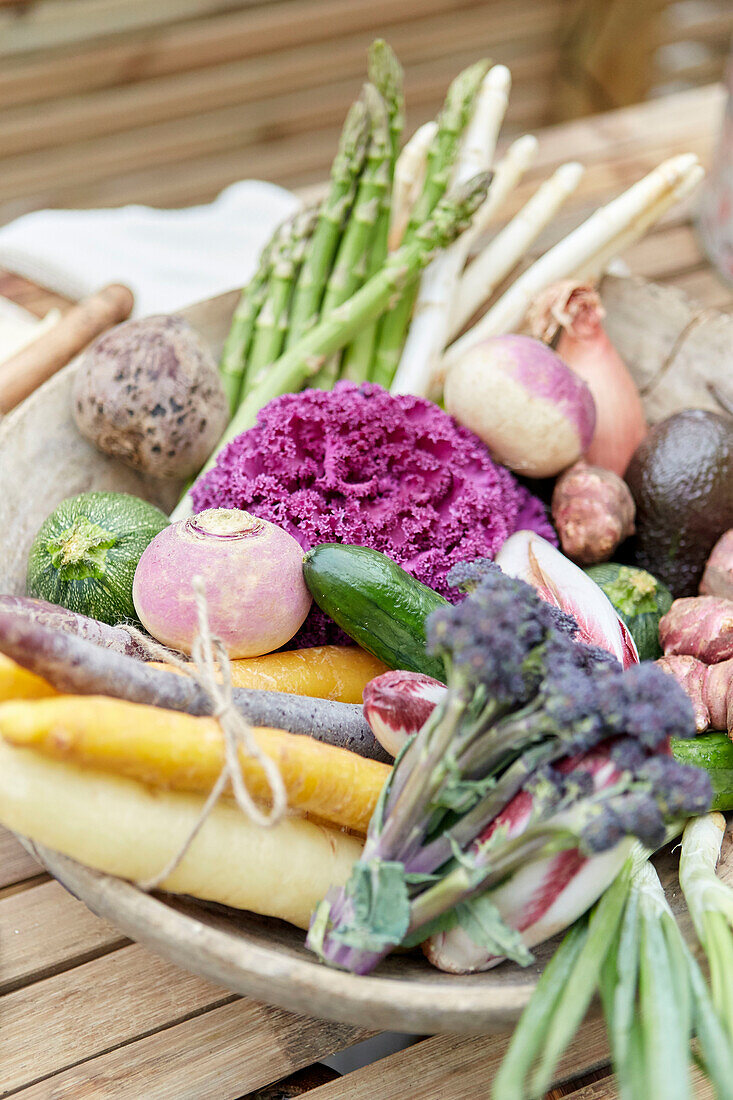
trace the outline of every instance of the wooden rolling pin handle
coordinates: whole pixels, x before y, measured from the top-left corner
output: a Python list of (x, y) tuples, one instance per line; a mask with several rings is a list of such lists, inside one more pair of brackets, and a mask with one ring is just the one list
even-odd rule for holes
[(56, 325), (0, 365), (0, 413), (7, 413), (50, 377), (67, 364), (94, 339), (107, 329), (129, 317), (134, 303), (133, 293), (126, 286), (113, 284), (88, 297), (65, 313)]

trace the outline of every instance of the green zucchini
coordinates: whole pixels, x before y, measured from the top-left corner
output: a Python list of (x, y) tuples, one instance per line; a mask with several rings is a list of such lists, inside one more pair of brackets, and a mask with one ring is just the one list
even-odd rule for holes
[(130, 494), (111, 492), (90, 492), (64, 500), (44, 522), (37, 534), (30, 550), (26, 583), (27, 595), (39, 598), (112, 625), (127, 620), (138, 622), (132, 598), (132, 584), (137, 563), (150, 541), (170, 523), (161, 509)]
[(659, 620), (669, 609), (674, 599), (668, 588), (647, 571), (634, 567), (609, 562), (588, 567), (585, 571), (602, 589), (632, 634), (641, 660), (653, 660), (663, 655), (659, 640)]
[(305, 555), (303, 569), (305, 582), (318, 606), (327, 614), (356, 642), (392, 668), (420, 672), (445, 681), (443, 662), (427, 655), (425, 625), (429, 613), (449, 603), (441, 595), (415, 579), (386, 555), (371, 548), (328, 543), (315, 547)]

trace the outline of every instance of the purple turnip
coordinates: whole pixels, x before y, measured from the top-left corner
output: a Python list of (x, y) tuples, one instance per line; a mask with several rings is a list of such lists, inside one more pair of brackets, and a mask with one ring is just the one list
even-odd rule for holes
[(234, 509), (209, 509), (169, 527), (149, 543), (138, 564), (133, 583), (133, 599), (137, 613), (147, 630), (162, 643), (189, 654), (199, 626), (192, 577), (199, 575), (204, 583), (211, 632), (223, 641), (231, 658), (253, 657), (276, 650), (291, 639), (305, 620), (312, 600), (302, 577), (303, 551), (295, 539), (273, 523)]
[(579, 459), (593, 439), (596, 417), (595, 405), (589, 388), (553, 351), (539, 340), (520, 335), (491, 337), (472, 346), (451, 366), (445, 384), (444, 394), (446, 410), (484, 441), (497, 461), (524, 475), (537, 478), (554, 476)]

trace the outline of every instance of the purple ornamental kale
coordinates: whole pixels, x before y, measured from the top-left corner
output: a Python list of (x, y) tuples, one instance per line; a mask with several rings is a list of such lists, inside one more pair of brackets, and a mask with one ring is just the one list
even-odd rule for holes
[[(455, 602), (461, 595), (448, 584), (447, 574), (457, 562), (494, 556), (511, 533), (529, 527), (556, 545), (556, 538), (542, 504), (505, 469), (494, 463), (482, 441), (432, 402), (408, 395), (392, 395), (375, 384), (340, 382), (331, 392), (311, 389), (274, 399), (260, 412), (256, 426), (240, 435), (220, 454), (215, 467), (199, 480), (191, 492), (196, 511), (211, 507), (243, 508), (282, 527), (296, 538), (305, 551), (325, 541), (367, 546), (383, 552), (421, 581)], [(295, 645), (312, 645), (345, 640), (344, 634), (316, 607), (295, 639)]]

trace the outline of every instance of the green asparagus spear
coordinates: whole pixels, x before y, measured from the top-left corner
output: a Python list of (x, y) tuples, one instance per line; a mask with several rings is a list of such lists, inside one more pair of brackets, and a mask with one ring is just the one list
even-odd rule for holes
[(402, 68), (394, 52), (383, 39), (377, 39), (370, 46), (368, 58), (368, 69), (369, 79), (381, 95), (384, 101), (389, 119), (392, 166), (396, 160), (399, 152), (400, 139), (404, 124), (404, 101)]
[(359, 177), (364, 164), (369, 140), (369, 118), (365, 102), (360, 98), (352, 106), (344, 123), (338, 151), (332, 165), (329, 190), (320, 207), (317, 225), (305, 257), (292, 300), (286, 346), (291, 346), (302, 333), (317, 321), (324, 290), (343, 228), (352, 207)]
[[(485, 197), (491, 177), (491, 173), (481, 173), (443, 198), (429, 219), (415, 233), (412, 240), (390, 255), (381, 270), (344, 303), (326, 315), (274, 363), (261, 370), (252, 380), (252, 388), (240, 407), (202, 473), (214, 466), (219, 451), (234, 437), (253, 426), (261, 408), (272, 399), (284, 393), (297, 391), (320, 367), (325, 359), (346, 345), (362, 327), (378, 317), (404, 288), (416, 279), (438, 250), (451, 244), (470, 223), (472, 216)], [(185, 497), (171, 517), (176, 521), (190, 514), (189, 501)]]
[(280, 235), (273, 251), (271, 275), (264, 300), (256, 319), (241, 392), (242, 397), (246, 396), (252, 378), (264, 366), (274, 361), (282, 350), (287, 329), (289, 303), (305, 252), (306, 247), (314, 228), (317, 211), (311, 207), (298, 212), (290, 223), (290, 231)]
[[(320, 311), (325, 315), (351, 297), (369, 276), (369, 260), (374, 241), (378, 218), (384, 204), (384, 196), (389, 193), (391, 164), (391, 144), (388, 114), (384, 101), (373, 84), (365, 84), (363, 96), (371, 123), (371, 134), (365, 167), (360, 180), (351, 214), (343, 234), (326, 288)], [(335, 357), (328, 360), (310, 382), (316, 388), (331, 388), (338, 374), (339, 359)]]
[[(403, 72), (395, 54), (383, 40), (379, 39), (372, 44), (369, 53), (369, 72), (370, 80), (381, 94), (386, 106), (389, 120), (391, 151), (389, 178), (389, 187), (385, 190), (368, 262), (368, 277), (370, 278), (379, 271), (387, 256), (393, 176), (404, 120)], [(341, 375), (345, 378), (358, 382), (368, 379), (379, 325), (375, 322), (363, 329), (343, 353)]]
[(265, 299), (272, 268), (272, 256), (278, 234), (282, 232), (284, 227), (280, 226), (262, 251), (257, 270), (247, 286), (243, 289), (233, 316), (231, 327), (226, 340), (219, 365), (220, 376), (229, 402), (230, 411), (232, 416), (238, 406), (246, 360), (250, 345), (256, 319)]
[[(484, 60), (476, 63), (459, 74), (451, 84), (438, 120), (438, 130), (428, 155), (426, 177), (422, 192), (412, 212), (403, 239), (409, 241), (430, 214), (436, 203), (445, 192), (460, 144), (460, 139), (473, 111), (477, 94), (490, 63)], [(380, 325), (372, 370), (372, 379), (385, 387), (390, 386), (398, 365), (417, 291), (416, 283), (406, 292)]]

